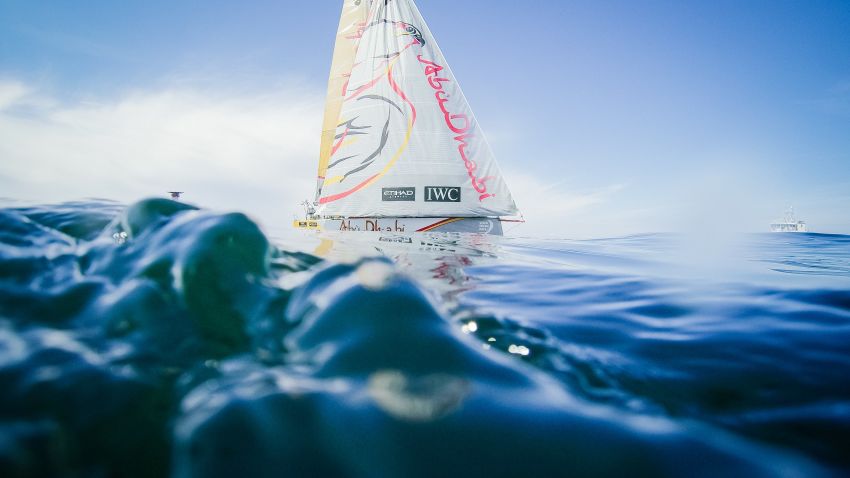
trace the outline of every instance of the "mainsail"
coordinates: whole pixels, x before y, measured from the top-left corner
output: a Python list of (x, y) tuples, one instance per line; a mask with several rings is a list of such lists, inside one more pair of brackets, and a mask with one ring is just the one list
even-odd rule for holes
[(412, 0), (345, 0), (337, 38), (325, 112), (316, 200), (321, 216), (360, 217), (470, 217), (515, 215), (517, 210), (488, 144), (463, 94), (442, 53)]

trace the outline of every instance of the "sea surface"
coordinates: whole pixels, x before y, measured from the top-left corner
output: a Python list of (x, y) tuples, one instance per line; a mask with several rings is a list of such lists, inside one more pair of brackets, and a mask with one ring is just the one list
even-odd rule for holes
[(0, 477), (236, 477), (319, 476), (409, 477), (676, 476), (809, 477), (850, 475), (850, 236), (816, 234), (686, 235), (658, 234), (599, 240), (553, 240), (449, 234), (397, 235), (266, 231), (244, 214), (207, 211), (169, 200), (151, 199), (128, 205), (98, 200), (43, 206), (6, 206), (0, 210)]

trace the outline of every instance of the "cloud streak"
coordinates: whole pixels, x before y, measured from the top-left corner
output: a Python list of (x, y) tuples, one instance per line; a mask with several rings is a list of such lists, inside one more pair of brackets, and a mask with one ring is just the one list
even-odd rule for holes
[(3, 196), (46, 202), (89, 197), (101, 197), (130, 202), (143, 197), (162, 196), (167, 190), (184, 190), (188, 201), (210, 208), (247, 211), (267, 222), (290, 220), (298, 202), (311, 194), (314, 181), (322, 97), (296, 88), (270, 93), (235, 94), (167, 88), (151, 91), (129, 93), (113, 100), (60, 104), (19, 82), (0, 82), (0, 188)]
[(572, 188), (566, 181), (554, 182), (544, 182), (535, 176), (515, 171), (506, 171), (505, 176), (514, 197), (526, 221), (522, 226), (509, 229), (517, 235), (541, 237), (568, 237), (572, 238), (620, 234), (623, 230), (602, 227), (595, 221), (589, 221), (588, 216), (605, 207), (626, 185), (615, 184), (594, 188)]
[[(0, 81), (0, 196), (44, 203), (91, 197), (107, 198), (129, 203), (145, 197), (164, 197), (167, 190), (186, 191), (185, 200), (206, 208), (244, 211), (272, 230), (286, 228), (295, 213), (300, 213), (299, 202), (313, 195), (323, 97), (321, 92), (292, 87), (273, 92), (237, 93), (179, 87), (130, 92), (111, 99), (91, 99), (70, 104), (61, 102), (19, 81)], [(600, 230), (589, 217), (624, 188), (618, 184), (578, 192), (562, 184), (549, 183), (527, 173), (507, 171), (505, 177), (528, 222), (515, 231), (520, 235), (578, 237), (616, 232)]]
[(15, 105), (23, 102), (23, 101), (30, 92), (29, 88), (21, 82), (13, 80), (4, 80), (0, 79), (0, 112), (1, 112)]

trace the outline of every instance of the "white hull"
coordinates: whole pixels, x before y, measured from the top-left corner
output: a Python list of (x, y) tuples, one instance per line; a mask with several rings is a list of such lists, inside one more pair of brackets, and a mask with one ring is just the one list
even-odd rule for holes
[(499, 235), (503, 234), (501, 221), (497, 218), (488, 218), (355, 218), (333, 219), (299, 220), (294, 223), (296, 228), (329, 231), (383, 232), (398, 233), (427, 232), (456, 232)]
[(808, 232), (807, 226), (804, 222), (800, 221), (795, 223), (777, 223), (771, 224), (771, 232), (794, 232), (803, 233)]

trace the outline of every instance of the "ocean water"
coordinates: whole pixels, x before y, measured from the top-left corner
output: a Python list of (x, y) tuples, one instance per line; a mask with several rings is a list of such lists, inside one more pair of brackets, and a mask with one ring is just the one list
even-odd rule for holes
[(850, 236), (812, 234), (700, 236), (652, 235), (584, 241), (436, 234), (412, 236), (263, 230), (244, 214), (205, 211), (174, 201), (153, 199), (126, 206), (102, 200), (0, 209), (0, 476), (189, 477), (355, 476), (378, 477), (483, 476), (842, 476), (850, 471)]

